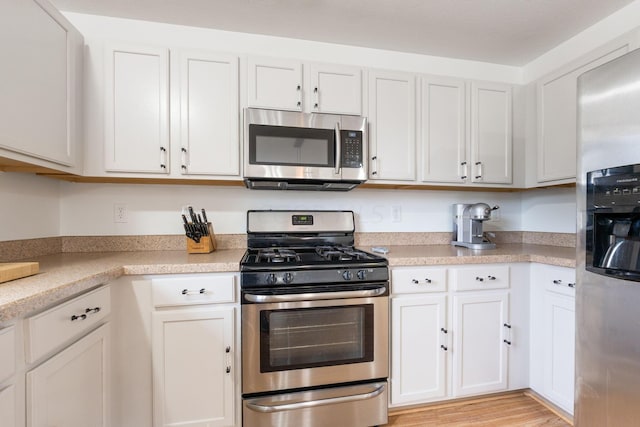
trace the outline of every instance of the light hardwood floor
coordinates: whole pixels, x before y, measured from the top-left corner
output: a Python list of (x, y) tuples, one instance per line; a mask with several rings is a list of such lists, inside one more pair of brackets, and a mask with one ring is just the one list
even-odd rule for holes
[(507, 426), (532, 427), (536, 426), (559, 427), (572, 426), (526, 393), (515, 393), (496, 397), (437, 405), (403, 411), (390, 411), (389, 423), (384, 426), (403, 427), (464, 426), (484, 427)]

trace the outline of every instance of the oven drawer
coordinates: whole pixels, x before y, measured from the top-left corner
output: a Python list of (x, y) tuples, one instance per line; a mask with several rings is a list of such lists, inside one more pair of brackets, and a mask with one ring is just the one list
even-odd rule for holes
[(447, 272), (446, 268), (439, 268), (420, 267), (416, 268), (394, 268), (391, 273), (392, 277), (392, 294), (411, 293), (444, 292), (447, 290)]
[(374, 383), (337, 387), (247, 399), (243, 400), (243, 425), (255, 427), (290, 426), (323, 427), (331, 425), (336, 426), (364, 427), (369, 426), (384, 425), (388, 422), (387, 405), (387, 383), (382, 381)]
[(188, 305), (235, 302), (235, 291), (236, 275), (232, 274), (202, 274), (200, 275), (177, 277), (153, 278), (151, 283), (153, 304), (155, 307)]

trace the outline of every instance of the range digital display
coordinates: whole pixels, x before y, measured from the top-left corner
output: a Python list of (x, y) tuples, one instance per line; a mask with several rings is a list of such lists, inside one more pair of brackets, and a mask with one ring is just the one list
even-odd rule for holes
[(313, 225), (313, 215), (292, 215), (292, 225)]

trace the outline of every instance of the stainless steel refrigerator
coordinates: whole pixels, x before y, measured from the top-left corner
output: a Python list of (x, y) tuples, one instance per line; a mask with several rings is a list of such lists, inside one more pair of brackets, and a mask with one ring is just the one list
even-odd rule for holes
[(575, 421), (577, 426), (617, 427), (640, 426), (640, 51), (633, 51), (621, 57), (582, 75), (578, 82), (578, 124), (577, 229), (578, 233), (576, 303), (576, 396)]

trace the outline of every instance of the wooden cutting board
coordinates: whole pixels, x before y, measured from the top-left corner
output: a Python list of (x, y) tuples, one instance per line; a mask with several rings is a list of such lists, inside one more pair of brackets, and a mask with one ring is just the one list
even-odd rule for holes
[(19, 262), (17, 263), (0, 263), (0, 283), (6, 282), (12, 280), (29, 276), (39, 273), (39, 262)]

